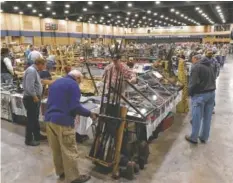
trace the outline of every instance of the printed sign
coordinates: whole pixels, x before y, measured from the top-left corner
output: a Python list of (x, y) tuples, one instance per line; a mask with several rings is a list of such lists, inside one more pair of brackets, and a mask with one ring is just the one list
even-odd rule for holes
[(53, 23), (45, 23), (45, 30), (58, 30), (58, 25)]

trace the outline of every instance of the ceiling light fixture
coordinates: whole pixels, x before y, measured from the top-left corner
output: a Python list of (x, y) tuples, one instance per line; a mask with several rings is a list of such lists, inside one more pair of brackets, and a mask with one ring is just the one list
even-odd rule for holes
[(21, 11), (18, 13), (22, 15), (24, 13)]
[(138, 14), (135, 14), (135, 17), (138, 17)]
[(195, 10), (199, 10), (200, 8), (201, 7), (196, 7)]
[(52, 2), (50, 1), (45, 2), (48, 4), (52, 4)]
[(67, 14), (70, 12), (67, 10), (65, 10), (64, 13)]
[(87, 11), (87, 8), (83, 8), (83, 11)]
[(2, 13), (3, 11), (1, 8), (0, 12)]
[(177, 14), (180, 14), (180, 12), (178, 11), (174, 12)]
[(152, 12), (149, 10), (146, 12), (149, 14)]
[(157, 1), (154, 3), (159, 4), (160, 4), (160, 1)]
[(82, 19), (84, 17), (80, 16), (79, 19)]
[(159, 14), (157, 13), (152, 14), (155, 16), (156, 16)]
[(109, 14), (107, 15), (110, 17), (113, 15)]
[(44, 15), (40, 14), (38, 15), (41, 17)]
[(92, 5), (94, 3), (92, 1), (88, 1), (88, 5)]
[(173, 8), (169, 11), (174, 12), (176, 10)]
[(132, 7), (132, 3), (128, 3), (128, 7)]
[(16, 5), (14, 8), (14, 10), (18, 10), (19, 9)]
[(32, 12), (35, 13), (38, 11), (34, 9), (33, 8)]
[(105, 5), (107, 6), (104, 6), (105, 9), (109, 9), (109, 6)]
[(127, 15), (130, 15), (132, 13), (128, 12), (127, 11)]
[(66, 8), (70, 8), (70, 5), (68, 4), (65, 5)]
[(52, 15), (56, 15), (56, 12), (52, 12)]
[(47, 7), (46, 10), (48, 10), (48, 11), (52, 9), (49, 7)]
[(101, 17), (101, 19), (104, 19), (104, 17)]
[(118, 18), (120, 18), (119, 14), (117, 17)]
[(27, 7), (32, 7), (32, 4), (27, 4)]
[(220, 9), (220, 6), (216, 6), (216, 9)]

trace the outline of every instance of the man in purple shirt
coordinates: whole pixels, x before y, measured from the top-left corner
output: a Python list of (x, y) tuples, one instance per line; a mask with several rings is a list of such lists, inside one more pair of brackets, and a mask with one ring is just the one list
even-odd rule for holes
[(80, 175), (78, 169), (77, 163), (78, 155), (75, 137), (74, 120), (77, 114), (87, 117), (96, 118), (96, 114), (93, 113), (83, 107), (80, 103), (81, 92), (78, 83), (80, 83), (82, 78), (81, 72), (77, 70), (71, 70), (67, 76), (57, 80), (50, 86), (47, 104), (47, 108), (45, 116), (45, 121), (47, 121), (46, 128), (49, 144), (51, 148), (53, 153), (53, 157), (56, 173), (61, 178), (65, 177), (67, 182), (72, 183), (78, 183), (85, 182), (90, 179), (90, 175)]

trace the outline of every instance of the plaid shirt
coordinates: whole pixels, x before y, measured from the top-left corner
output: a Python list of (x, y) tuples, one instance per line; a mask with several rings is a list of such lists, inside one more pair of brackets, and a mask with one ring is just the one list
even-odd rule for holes
[(114, 84), (115, 84), (115, 83), (117, 76), (117, 71), (119, 70), (123, 75), (124, 79), (129, 80), (136, 79), (136, 75), (126, 64), (122, 63), (121, 62), (119, 68), (117, 68), (112, 62), (110, 65), (109, 63), (109, 65), (105, 67), (104, 76), (108, 77), (107, 78), (106, 82), (108, 87), (110, 79), (110, 72), (112, 68), (112, 76), (111, 83)]

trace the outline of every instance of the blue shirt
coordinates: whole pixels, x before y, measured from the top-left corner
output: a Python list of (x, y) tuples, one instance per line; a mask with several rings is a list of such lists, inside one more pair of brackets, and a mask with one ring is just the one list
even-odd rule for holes
[(90, 111), (86, 109), (80, 104), (80, 100), (81, 94), (80, 89), (76, 81), (70, 76), (66, 76), (66, 77), (58, 79), (50, 86), (47, 104), (47, 108), (45, 116), (45, 121), (55, 123), (59, 125), (66, 126), (74, 126), (74, 120), (77, 114), (81, 115), (82, 116), (89, 117), (90, 115)]

